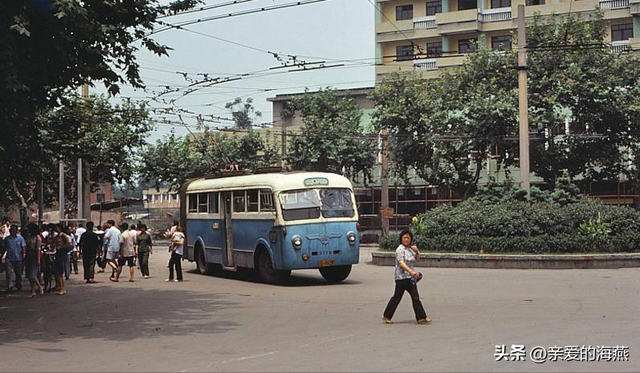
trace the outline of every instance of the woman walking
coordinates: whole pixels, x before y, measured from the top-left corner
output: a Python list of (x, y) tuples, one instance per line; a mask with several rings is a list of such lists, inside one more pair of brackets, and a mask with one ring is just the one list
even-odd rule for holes
[(395, 290), (384, 311), (383, 317), (383, 321), (388, 324), (392, 323), (392, 318), (400, 302), (405, 291), (410, 294), (415, 315), (418, 324), (426, 324), (432, 321), (427, 316), (420, 299), (417, 287), (417, 283), (422, 275), (414, 270), (415, 261), (419, 260), (419, 250), (417, 246), (411, 245), (413, 237), (411, 231), (405, 230), (400, 233), (400, 244), (396, 250), (395, 267), (394, 280), (395, 278)]
[[(174, 282), (182, 281), (183, 279), (182, 271), (181, 266), (181, 261), (183, 253), (184, 242), (185, 238), (182, 227), (177, 226), (176, 232), (172, 234), (171, 241), (171, 258), (169, 262), (169, 278), (165, 281), (169, 282), (173, 281)], [(174, 279), (174, 268), (175, 268), (177, 279)]]
[(153, 253), (152, 242), (151, 236), (147, 232), (147, 227), (143, 224), (139, 224), (138, 227), (140, 231), (136, 238), (136, 243), (140, 268), (143, 278), (148, 279), (150, 274), (149, 273), (149, 255)]
[(39, 230), (37, 225), (33, 223), (29, 223), (27, 226), (28, 235), (26, 241), (26, 253), (25, 257), (26, 271), (26, 275), (29, 280), (31, 289), (30, 297), (33, 297), (37, 294), (44, 295), (44, 290), (39, 280), (40, 274), (40, 250), (42, 245), (42, 241), (39, 234)]

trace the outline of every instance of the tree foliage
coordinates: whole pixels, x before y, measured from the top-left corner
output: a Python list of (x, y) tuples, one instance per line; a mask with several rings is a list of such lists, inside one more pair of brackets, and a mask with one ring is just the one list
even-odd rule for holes
[(355, 179), (361, 176), (365, 182), (371, 180), (371, 171), (375, 163), (375, 157), (377, 150), (377, 142), (376, 137), (366, 133), (359, 127), (362, 114), (354, 99), (349, 97), (339, 97), (334, 89), (326, 89), (312, 94), (308, 93), (288, 105), (291, 112), (299, 111), (303, 122), (301, 133), (294, 135), (293, 139), (289, 141), (286, 159), (288, 164), (295, 169), (302, 170), (331, 172), (344, 175), (350, 178)]
[[(66, 156), (79, 133), (81, 120), (42, 122), (38, 117), (60, 107), (78, 107), (67, 99), (83, 83), (103, 82), (111, 94), (118, 94), (120, 85), (127, 83), (135, 87), (143, 86), (135, 53), (142, 47), (160, 55), (168, 55), (169, 48), (154, 41), (149, 35), (158, 17), (193, 7), (199, 0), (179, 0), (163, 6), (156, 0), (118, 1), (88, 0), (8, 0), (0, 2), (0, 157), (3, 161), (0, 165), (0, 195), (4, 204), (23, 203), (23, 195), (18, 190), (26, 191), (47, 164), (49, 165), (61, 155)], [(100, 125), (105, 132), (96, 136), (123, 142), (115, 145), (126, 146), (128, 141)], [(122, 159), (110, 160), (101, 157), (99, 162), (106, 167), (111, 163), (122, 167)], [(115, 171), (115, 177), (129, 177), (124, 169)], [(101, 149), (106, 154), (113, 153), (111, 149)]]
[[(65, 100), (65, 105), (42, 112), (35, 118), (34, 132), (29, 133), (17, 143), (5, 149), (12, 154), (13, 164), (7, 165), (15, 172), (23, 172), (14, 178), (14, 173), (0, 173), (0, 189), (6, 192), (0, 194), (0, 205), (9, 205), (17, 202), (21, 205), (25, 206), (36, 201), (36, 180), (43, 180), (45, 188), (45, 201), (49, 202), (57, 195), (58, 183), (58, 164), (60, 160), (65, 162), (67, 194), (69, 201), (75, 200), (76, 190), (71, 187), (77, 177), (77, 158), (85, 159), (90, 168), (91, 180), (110, 182), (129, 182), (134, 178), (136, 151), (142, 147), (151, 128), (147, 119), (148, 113), (145, 107), (126, 101), (119, 105), (111, 105), (105, 97), (93, 96), (87, 100), (75, 96)], [(29, 165), (22, 170), (21, 165)]]
[(148, 145), (144, 151), (139, 172), (142, 179), (153, 184), (157, 188), (164, 184), (168, 185), (172, 190), (177, 190), (187, 179), (215, 173), (226, 168), (231, 164), (238, 165), (240, 169), (248, 173), (255, 173), (258, 167), (271, 166), (279, 160), (277, 150), (270, 141), (268, 132), (264, 140), (258, 132), (251, 132), (247, 134), (228, 134), (206, 130), (193, 136), (177, 137), (173, 133), (161, 140), (157, 140), (155, 144)]
[(505, 140), (506, 136), (512, 134), (517, 126), (517, 92), (513, 86), (517, 80), (513, 53), (495, 53), (481, 47), (478, 52), (469, 55), (465, 64), (453, 73), (446, 72), (438, 79), (423, 81), (419, 76), (391, 75), (373, 92), (372, 98), (376, 104), (375, 123), (378, 129), (387, 128), (391, 136), (390, 151), (394, 158), (394, 171), (405, 179), (409, 168), (415, 169), (418, 175), (429, 183), (452, 186), (462, 197), (468, 195), (479, 181), (480, 173), (489, 153), (496, 150), (503, 155), (500, 159), (504, 166), (512, 163), (513, 143)]
[[(232, 116), (235, 124), (235, 129), (246, 130), (250, 130), (254, 127), (254, 119), (262, 116), (262, 113), (260, 111), (256, 111), (253, 106), (253, 98), (247, 98), (243, 103), (242, 99), (238, 97), (234, 101), (226, 103), (225, 108), (231, 109)], [(254, 118), (251, 116), (256, 116)]]

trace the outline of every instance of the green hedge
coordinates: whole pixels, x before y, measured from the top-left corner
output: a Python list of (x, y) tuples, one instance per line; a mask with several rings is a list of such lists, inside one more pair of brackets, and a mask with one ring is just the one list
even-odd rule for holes
[[(489, 204), (472, 200), (462, 203), (455, 207), (441, 206), (418, 216), (411, 228), (414, 234), (414, 241), (422, 250), (438, 252), (477, 252), (483, 249), (485, 253), (551, 253), (636, 252), (640, 251), (640, 212), (628, 207), (608, 206), (591, 199), (585, 198), (577, 202), (563, 206), (550, 202), (531, 203), (514, 201)], [(599, 216), (608, 230), (609, 234), (587, 235), (579, 229), (581, 224), (595, 221)], [(380, 238), (379, 245), (383, 250), (394, 250), (398, 245), (398, 236), (391, 236)]]

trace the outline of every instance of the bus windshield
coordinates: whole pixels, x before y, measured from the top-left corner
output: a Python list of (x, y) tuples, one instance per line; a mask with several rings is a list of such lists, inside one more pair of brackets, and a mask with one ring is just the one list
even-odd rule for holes
[(283, 218), (288, 221), (295, 220), (318, 219), (321, 213), (324, 218), (348, 217), (353, 217), (355, 213), (352, 203), (351, 193), (349, 189), (326, 189), (312, 189), (289, 191), (280, 194), (280, 199), (283, 211)]

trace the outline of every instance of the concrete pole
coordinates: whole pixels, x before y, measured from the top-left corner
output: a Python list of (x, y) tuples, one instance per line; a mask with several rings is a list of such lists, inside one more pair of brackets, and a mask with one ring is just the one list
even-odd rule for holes
[(64, 215), (65, 207), (65, 189), (64, 176), (65, 168), (64, 163), (61, 159), (59, 162), (59, 199), (59, 215), (60, 223), (65, 217), (65, 213)]
[(82, 158), (79, 158), (77, 162), (77, 219), (83, 219), (83, 196), (84, 198), (83, 191), (83, 163)]
[(41, 177), (38, 183), (38, 226), (41, 227), (43, 223), (44, 198), (44, 183), (42, 177)]
[[(88, 163), (80, 158), (78, 161), (78, 218), (81, 219), (91, 220), (90, 199), (91, 188), (90, 175), (90, 168)], [(82, 97), (87, 101), (89, 97), (89, 86), (85, 83), (82, 87)]]
[(529, 147), (528, 101), (527, 92), (527, 64), (526, 41), (525, 6), (519, 3), (518, 8), (518, 72), (519, 94), (519, 153), (521, 181), (521, 188), (527, 192), (527, 198), (529, 198), (530, 192), (530, 170)]
[[(389, 196), (388, 173), (388, 131), (386, 128), (382, 128), (381, 171), (381, 210), (387, 210), (389, 206)], [(389, 220), (388, 216), (381, 212), (381, 223), (383, 237), (389, 235)]]

